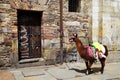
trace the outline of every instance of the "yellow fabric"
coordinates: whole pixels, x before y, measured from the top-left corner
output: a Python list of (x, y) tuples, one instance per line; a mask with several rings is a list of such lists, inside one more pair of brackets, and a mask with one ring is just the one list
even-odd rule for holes
[(96, 47), (99, 51), (102, 50), (101, 44), (98, 42), (93, 42), (93, 44), (92, 45)]

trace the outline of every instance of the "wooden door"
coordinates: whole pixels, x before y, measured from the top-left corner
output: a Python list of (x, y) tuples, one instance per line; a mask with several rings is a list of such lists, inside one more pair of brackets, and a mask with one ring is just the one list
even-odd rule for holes
[(41, 55), (40, 56), (41, 48), (41, 39), (40, 30), (39, 26), (36, 26), (32, 27), (31, 25), (30, 30), (30, 38), (29, 36), (30, 42), (30, 56), (31, 58), (40, 57)]
[(36, 58), (40, 58), (41, 56), (41, 22), (42, 12), (34, 11), (28, 11), (22, 10), (18, 10), (17, 15), (18, 13), (18, 43), (19, 47), (18, 45), (19, 53), (19, 60), (23, 59)]

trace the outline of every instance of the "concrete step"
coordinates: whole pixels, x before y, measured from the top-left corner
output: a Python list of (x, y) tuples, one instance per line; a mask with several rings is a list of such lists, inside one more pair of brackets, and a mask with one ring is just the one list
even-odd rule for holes
[(42, 58), (35, 58), (31, 59), (28, 59), (20, 60), (18, 64), (16, 66), (17, 68), (30, 67), (37, 66), (41, 66), (45, 65), (45, 60)]

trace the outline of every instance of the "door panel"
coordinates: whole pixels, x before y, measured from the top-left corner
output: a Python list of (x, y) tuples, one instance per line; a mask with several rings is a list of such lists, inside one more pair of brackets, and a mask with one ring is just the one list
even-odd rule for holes
[(40, 33), (40, 29), (39, 26), (33, 26), (35, 27), (30, 27), (30, 57), (40, 57), (41, 47), (41, 40), (40, 35), (41, 37)]
[(40, 30), (40, 26), (25, 26), (21, 25), (20, 27), (19, 34), (19, 45), (20, 51), (19, 49), (20, 54), (20, 58), (23, 59), (33, 58), (37, 58), (41, 57), (41, 37)]
[(41, 57), (41, 22), (42, 12), (34, 11), (28, 11), (22, 10), (18, 10), (17, 15), (18, 13), (18, 43), (19, 47), (18, 45), (19, 55), (19, 60), (24, 59), (34, 58), (38, 58)]

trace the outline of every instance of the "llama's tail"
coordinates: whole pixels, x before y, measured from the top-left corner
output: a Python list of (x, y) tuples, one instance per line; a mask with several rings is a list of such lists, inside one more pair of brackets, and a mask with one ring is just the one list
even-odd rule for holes
[(106, 45), (102, 45), (105, 47), (105, 54), (104, 54), (107, 58), (108, 54), (108, 49)]

